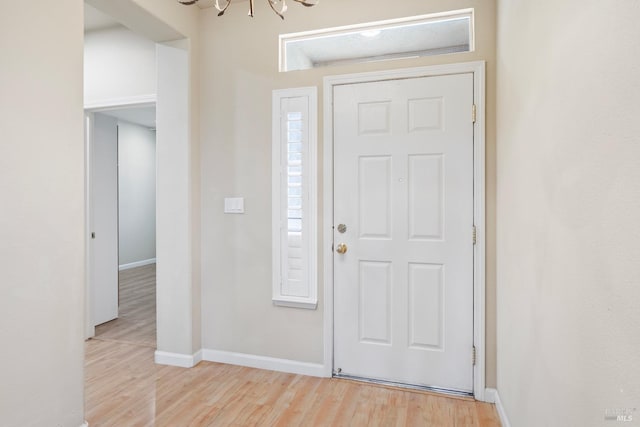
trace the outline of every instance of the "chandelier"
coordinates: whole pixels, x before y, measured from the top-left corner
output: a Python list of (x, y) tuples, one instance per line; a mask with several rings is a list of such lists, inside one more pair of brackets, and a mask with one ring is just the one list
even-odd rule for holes
[[(287, 10), (286, 0), (267, 0), (270, 7), (280, 18), (284, 19), (284, 14)], [(218, 16), (223, 16), (233, 0), (215, 0), (214, 7), (219, 11)], [(291, 0), (293, 1), (307, 7), (315, 6), (319, 0)], [(252, 17), (254, 16), (254, 0), (249, 0), (249, 10), (248, 15)], [(192, 5), (198, 2), (200, 0), (178, 0), (178, 2), (184, 5)], [(219, 4), (221, 3), (225, 4), (222, 6)]]

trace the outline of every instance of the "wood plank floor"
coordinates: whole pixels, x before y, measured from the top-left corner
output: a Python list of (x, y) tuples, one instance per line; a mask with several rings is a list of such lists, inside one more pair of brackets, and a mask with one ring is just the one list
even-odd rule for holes
[(156, 348), (156, 265), (152, 264), (119, 272), (119, 318), (96, 327), (96, 339), (131, 343)]
[[(121, 322), (103, 327), (99, 338), (87, 341), (85, 363), (85, 417), (91, 427), (104, 426), (124, 427), (145, 426), (168, 427), (224, 426), (454, 426), (492, 427), (500, 425), (493, 405), (427, 393), (388, 388), (336, 379), (323, 379), (207, 362), (190, 369), (155, 365), (153, 360), (155, 344), (155, 307), (141, 308), (142, 301), (149, 301), (151, 296), (143, 296), (139, 286), (121, 287)], [(146, 283), (156, 269), (142, 267), (138, 272), (131, 270), (126, 272), (134, 282), (136, 277)], [(143, 313), (153, 313), (153, 321), (141, 319)], [(139, 302), (129, 304), (130, 314), (123, 304), (127, 300)], [(153, 323), (153, 346), (149, 323)], [(141, 321), (144, 326), (136, 325), (136, 321)], [(128, 292), (139, 295), (129, 297)]]

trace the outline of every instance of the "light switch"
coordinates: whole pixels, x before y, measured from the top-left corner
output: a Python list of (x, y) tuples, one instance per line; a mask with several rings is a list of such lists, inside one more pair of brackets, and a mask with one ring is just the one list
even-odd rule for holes
[(225, 198), (224, 201), (225, 202), (224, 207), (224, 213), (235, 214), (240, 214), (244, 213), (244, 197), (238, 197), (236, 198)]

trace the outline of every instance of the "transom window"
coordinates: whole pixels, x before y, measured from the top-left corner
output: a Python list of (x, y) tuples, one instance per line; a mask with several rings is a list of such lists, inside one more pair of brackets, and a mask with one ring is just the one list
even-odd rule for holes
[(280, 35), (280, 71), (291, 71), (338, 65), (446, 54), (473, 51), (473, 8), (447, 12), (319, 30), (301, 33)]

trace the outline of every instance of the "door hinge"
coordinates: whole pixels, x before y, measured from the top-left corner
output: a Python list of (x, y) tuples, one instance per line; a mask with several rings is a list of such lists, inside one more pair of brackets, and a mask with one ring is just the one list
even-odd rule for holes
[(473, 245), (476, 245), (477, 241), (477, 230), (475, 224), (473, 227), (472, 237)]
[(475, 123), (476, 121), (476, 106), (474, 103), (472, 106), (472, 123)]
[(474, 345), (472, 348), (472, 366), (475, 366), (476, 364), (476, 348)]

